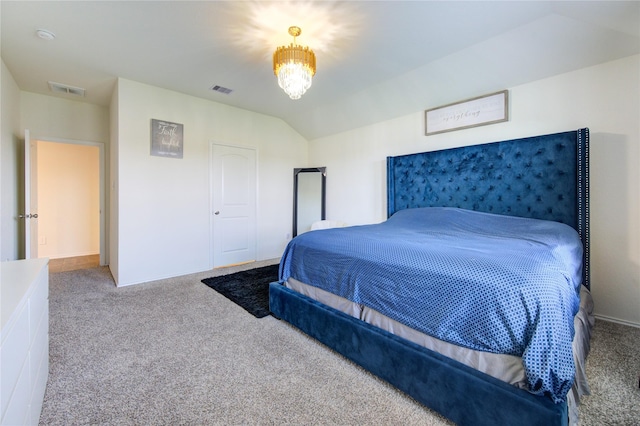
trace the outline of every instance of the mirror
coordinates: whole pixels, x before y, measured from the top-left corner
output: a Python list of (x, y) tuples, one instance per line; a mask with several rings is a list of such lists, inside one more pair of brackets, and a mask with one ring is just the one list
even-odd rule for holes
[(326, 219), (325, 215), (326, 177), (326, 167), (319, 167), (315, 168), (294, 168), (294, 175), (293, 226), (292, 237), (310, 230), (313, 223), (317, 221)]

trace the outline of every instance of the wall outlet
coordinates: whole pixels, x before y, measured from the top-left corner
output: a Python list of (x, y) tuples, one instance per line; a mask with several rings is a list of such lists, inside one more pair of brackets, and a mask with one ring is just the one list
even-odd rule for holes
[(39, 245), (45, 245), (47, 244), (47, 240), (46, 236), (39, 236)]

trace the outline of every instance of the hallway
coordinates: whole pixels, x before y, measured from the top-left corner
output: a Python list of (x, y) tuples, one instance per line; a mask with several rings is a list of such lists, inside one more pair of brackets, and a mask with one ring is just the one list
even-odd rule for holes
[(99, 266), (99, 253), (94, 255), (83, 256), (64, 258), (50, 259), (49, 266), (49, 272), (53, 273), (69, 271), (81, 269), (94, 268)]

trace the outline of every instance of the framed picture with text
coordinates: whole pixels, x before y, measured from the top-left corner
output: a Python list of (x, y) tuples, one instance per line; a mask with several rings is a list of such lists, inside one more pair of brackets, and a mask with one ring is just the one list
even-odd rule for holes
[(174, 158), (183, 159), (183, 124), (174, 123), (166, 121), (154, 119), (151, 119), (151, 155), (156, 156)]
[(431, 109), (425, 111), (425, 135), (430, 135), (485, 125), (508, 121), (509, 117), (508, 112), (508, 89), (498, 92), (446, 105)]

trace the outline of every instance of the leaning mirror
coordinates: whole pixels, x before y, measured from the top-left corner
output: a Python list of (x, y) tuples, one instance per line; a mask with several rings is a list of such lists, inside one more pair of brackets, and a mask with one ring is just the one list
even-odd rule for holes
[(313, 223), (321, 220), (325, 220), (326, 172), (326, 167), (319, 167), (315, 168), (294, 168), (294, 189), (293, 212), (293, 229), (292, 236), (294, 237), (299, 234), (309, 231)]

